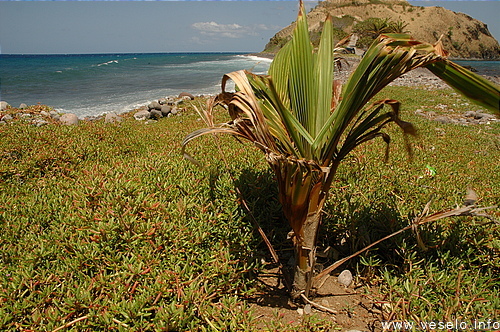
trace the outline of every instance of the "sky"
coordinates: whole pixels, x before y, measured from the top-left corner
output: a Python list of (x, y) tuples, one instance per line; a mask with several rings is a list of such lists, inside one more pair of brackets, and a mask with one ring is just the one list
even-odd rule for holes
[[(184, 52), (261, 52), (269, 40), (275, 33), (295, 20), (298, 6), (296, 1), (97, 1), (0, 1), (0, 54), (51, 54)], [(500, 37), (500, 21), (497, 16), (500, 11), (500, 1), (409, 1), (414, 5), (423, 6), (436, 5), (467, 14), (486, 23), (490, 31), (498, 41)], [(307, 2), (308, 8), (313, 7), (317, 2)]]

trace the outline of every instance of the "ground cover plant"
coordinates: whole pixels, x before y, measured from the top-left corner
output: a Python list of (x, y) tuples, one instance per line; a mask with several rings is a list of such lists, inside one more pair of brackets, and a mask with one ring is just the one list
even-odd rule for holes
[[(500, 290), (499, 227), (483, 218), (444, 219), (419, 231), (428, 250), (421, 250), (412, 231), (405, 232), (346, 264), (355, 274), (356, 291), (372, 303), (370, 316), (360, 316), (365, 309), (354, 304), (331, 302), (338, 315), (317, 313), (301, 316), (291, 307), (268, 307), (260, 304), (259, 299), (269, 296), (287, 298), (286, 293), (264, 287), (259, 281), (262, 273), (274, 268), (266, 247), (255, 230), (235, 188), (234, 178), (254, 216), (267, 233), (281, 257), (288, 258), (292, 244), (285, 238), (289, 230), (276, 197), (277, 189), (271, 172), (261, 154), (227, 137), (219, 144), (210, 137), (193, 142), (189, 150), (199, 157), (203, 152), (205, 169), (200, 169), (182, 159), (180, 142), (184, 136), (200, 126), (200, 119), (190, 104), (183, 115), (147, 124), (128, 118), (119, 125), (91, 122), (72, 127), (52, 125), (37, 127), (21, 120), (0, 127), (0, 331), (96, 331), (111, 330), (134, 331), (253, 331), (257, 330), (290, 331), (333, 330), (342, 326), (366, 330), (368, 325), (383, 319), (408, 319), (412, 313), (422, 320), (461, 317), (465, 319), (498, 318), (498, 294)], [(325, 206), (324, 226), (318, 241), (321, 250), (331, 245), (342, 257), (409, 223), (433, 195), (432, 211), (461, 205), (468, 186), (478, 192), (480, 206), (498, 205), (500, 198), (500, 127), (498, 123), (470, 127), (434, 122), (414, 114), (415, 109), (458, 114), (478, 108), (450, 90), (427, 91), (421, 88), (390, 87), (380, 99), (396, 95), (403, 105), (401, 112), (404, 119), (413, 123), (421, 134), (413, 142), (413, 161), (409, 162), (405, 153), (402, 135), (393, 127), (390, 161), (386, 164), (379, 152), (385, 145), (376, 141), (358, 148), (338, 171), (333, 192)], [(218, 121), (227, 121), (226, 111), (220, 110), (215, 115)], [(436, 170), (435, 176), (427, 173), (428, 165)], [(204, 100), (195, 100), (197, 108), (204, 106)], [(326, 258), (321, 263), (327, 266), (334, 258)], [(221, 160), (220, 146), (228, 164)]]
[[(277, 54), (270, 66), (268, 75), (256, 75), (243, 70), (226, 74), (222, 80), (222, 93), (211, 100), (206, 109), (200, 112), (208, 128), (200, 129), (187, 136), (183, 143), (183, 147), (196, 138), (207, 134), (224, 133), (248, 140), (263, 152), (277, 179), (279, 200), (291, 229), (290, 236), (293, 240), (295, 250), (293, 275), (290, 279), (283, 271), (292, 299), (309, 301), (310, 294), (316, 287), (319, 276), (315, 276), (317, 239), (320, 228), (323, 208), (339, 166), (356, 147), (377, 138), (382, 138), (388, 145), (391, 139), (387, 132), (382, 130), (390, 123), (397, 124), (405, 134), (417, 135), (414, 125), (399, 118), (400, 102), (394, 99), (373, 99), (380, 91), (401, 75), (420, 67), (424, 67), (475, 102), (497, 113), (500, 97), (498, 86), (448, 60), (446, 52), (439, 41), (434, 45), (418, 41), (405, 34), (380, 34), (367, 51), (343, 87), (334, 79), (335, 47), (333, 43), (333, 27), (329, 16), (325, 21), (319, 47), (315, 50), (310, 40), (304, 6), (300, 1), (300, 8), (292, 39)], [(226, 106), (231, 120), (225, 123), (215, 123), (212, 111), (219, 104)], [(231, 79), (236, 87), (236, 92), (228, 92), (225, 85)]]

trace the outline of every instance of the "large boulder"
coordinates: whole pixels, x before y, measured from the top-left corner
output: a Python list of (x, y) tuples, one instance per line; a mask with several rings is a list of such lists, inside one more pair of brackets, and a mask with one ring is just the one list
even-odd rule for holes
[(151, 116), (149, 111), (145, 110), (140, 110), (134, 114), (134, 118), (139, 121), (143, 121), (149, 119), (150, 117)]
[(61, 115), (59, 119), (60, 122), (64, 125), (78, 125), (79, 121), (79, 119), (76, 114), (70, 113), (66, 113), (62, 115)]
[(0, 101), (0, 111), (2, 111), (8, 109), (10, 106), (7, 102), (3, 101)]

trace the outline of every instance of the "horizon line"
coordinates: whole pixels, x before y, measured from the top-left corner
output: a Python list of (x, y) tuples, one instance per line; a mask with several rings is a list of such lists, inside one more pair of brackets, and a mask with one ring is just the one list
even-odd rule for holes
[(124, 54), (128, 55), (135, 54), (256, 54), (262, 52), (237, 51), (177, 51), (173, 52), (99, 52), (93, 53), (95, 52), (83, 53), (0, 53), (0, 56), (5, 55), (38, 55), (42, 56), (55, 55), (63, 56), (82, 55), (120, 55)]

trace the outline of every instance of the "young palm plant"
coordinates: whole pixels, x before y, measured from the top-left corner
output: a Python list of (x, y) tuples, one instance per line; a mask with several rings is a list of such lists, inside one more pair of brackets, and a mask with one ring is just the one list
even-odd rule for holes
[[(227, 133), (253, 142), (265, 155), (276, 176), (279, 189), (279, 198), (285, 215), (293, 231), (296, 263), (293, 278), (292, 297), (309, 296), (315, 262), (316, 241), (321, 220), (321, 212), (339, 164), (354, 148), (367, 141), (380, 137), (389, 143), (390, 137), (381, 130), (391, 122), (399, 126), (405, 134), (415, 134), (415, 127), (399, 118), (399, 101), (388, 99), (369, 104), (370, 100), (383, 88), (400, 76), (418, 67), (426, 67), (453, 87), (479, 104), (498, 112), (499, 94), (498, 87), (481, 77), (449, 61), (442, 47), (417, 41), (405, 34), (383, 34), (372, 44), (343, 88), (334, 79), (335, 47), (333, 43), (333, 28), (329, 17), (325, 22), (318, 49), (314, 50), (310, 41), (304, 8), (301, 2), (293, 37), (276, 55), (269, 69), (268, 75), (255, 75), (246, 71), (237, 71), (224, 75), (222, 82), (222, 93), (210, 101), (207, 109), (200, 113), (209, 127), (192, 132), (183, 141), (184, 148), (192, 139), (208, 133)], [(214, 124), (212, 110), (218, 104), (225, 105), (232, 120), (222, 124)], [(228, 80), (232, 80), (236, 87), (236, 92), (225, 91)]]

